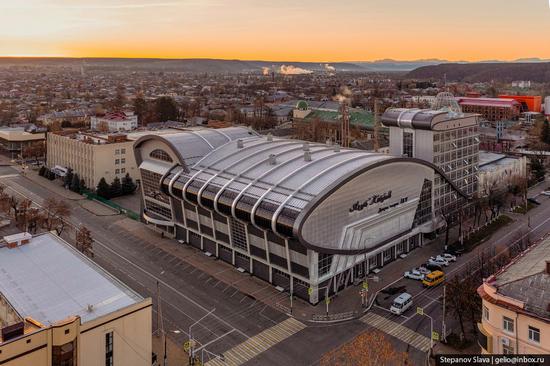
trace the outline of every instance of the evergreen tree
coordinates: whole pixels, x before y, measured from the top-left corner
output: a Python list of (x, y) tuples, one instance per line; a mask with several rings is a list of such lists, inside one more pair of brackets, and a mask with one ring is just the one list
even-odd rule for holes
[(105, 178), (101, 178), (101, 179), (98, 184), (96, 190), (97, 195), (104, 198), (109, 199), (110, 197), (110, 187), (108, 183), (106, 182)]
[(165, 96), (155, 99), (155, 111), (159, 122), (164, 122), (169, 120), (173, 121), (177, 120), (178, 116), (178, 110), (177, 105), (175, 101), (172, 97)]
[(130, 194), (134, 192), (137, 186), (136, 185), (133, 180), (130, 176), (128, 172), (122, 180), (122, 187), (121, 191), (122, 195)]
[(113, 197), (117, 197), (121, 195), (122, 193), (122, 188), (120, 179), (117, 177), (116, 176), (110, 186), (110, 196)]
[(81, 193), (86, 189), (87, 189), (84, 179), (80, 179), (80, 189)]
[(70, 185), (70, 190), (72, 191), (81, 194), (80, 179), (78, 175), (79, 174), (74, 174)]
[(74, 174), (73, 173), (72, 169), (69, 168), (65, 176), (64, 175), (63, 184), (66, 187), (70, 187), (71, 184), (73, 179)]
[(550, 144), (550, 124), (548, 120), (549, 119), (546, 119), (543, 124), (543, 126), (541, 136), (541, 141), (547, 144)]

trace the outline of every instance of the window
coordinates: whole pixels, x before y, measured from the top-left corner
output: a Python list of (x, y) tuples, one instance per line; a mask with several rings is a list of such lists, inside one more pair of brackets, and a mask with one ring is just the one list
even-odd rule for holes
[(122, 149), (121, 150), (121, 154), (125, 154), (126, 153), (126, 149), (124, 148)]
[(512, 333), (514, 332), (514, 321), (510, 318), (504, 316), (503, 319), (503, 327), (504, 331)]
[(118, 149), (115, 150), (115, 155), (119, 155), (120, 154), (120, 150)]
[(121, 170), (121, 173), (125, 173), (126, 171), (125, 167), (124, 169), (123, 167)]
[(76, 366), (76, 340), (71, 342), (70, 342), (60, 346), (52, 346), (52, 366)]
[(405, 156), (409, 157), (413, 157), (413, 133), (411, 132), (403, 132), (403, 141), (402, 154)]
[(121, 164), (125, 164), (126, 161), (125, 160), (127, 159), (123, 158), (121, 160)]
[(489, 309), (485, 306), (483, 306), (483, 319), (484, 319), (488, 321), (489, 319)]
[(509, 339), (505, 338), (502, 338), (502, 353), (505, 354), (514, 354), (514, 349), (512, 344)]
[(115, 169), (115, 174), (119, 174), (120, 173), (120, 169)]
[(116, 165), (120, 164), (120, 159), (115, 159), (115, 164), (118, 164)]
[(530, 326), (528, 328), (528, 339), (531, 341), (538, 343), (540, 343), (540, 329)]
[(318, 268), (318, 275), (319, 277), (328, 273), (329, 273), (332, 262), (332, 254), (319, 253)]
[(233, 246), (237, 248), (241, 249), (245, 251), (248, 251), (247, 241), (245, 227), (241, 222), (230, 218), (229, 220), (230, 228), (231, 228), (230, 232)]
[(144, 195), (155, 199), (165, 203), (169, 203), (169, 197), (165, 194), (160, 191), (160, 182), (162, 175), (143, 169), (141, 171), (142, 180), (142, 184)]
[(156, 159), (164, 161), (171, 162), (173, 161), (171, 157), (164, 151), (159, 149), (155, 149), (157, 150), (153, 150), (150, 154), (150, 157)]
[(105, 334), (105, 366), (113, 366), (113, 332), (109, 332)]

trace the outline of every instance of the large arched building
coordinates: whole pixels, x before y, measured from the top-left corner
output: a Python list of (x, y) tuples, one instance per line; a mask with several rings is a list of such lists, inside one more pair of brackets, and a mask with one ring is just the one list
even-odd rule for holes
[(219, 130), (208, 129), (187, 131), (171, 135), (142, 137), (135, 144), (135, 155), (140, 169), (144, 207), (143, 217), (146, 222), (174, 237), (213, 255), (313, 303), (341, 289), (367, 273), (422, 245), (423, 235), (436, 230), (432, 188), (436, 175), (459, 194), (463, 194), (437, 166), (424, 160), (371, 153), (354, 149), (344, 149), (334, 145), (260, 136), (246, 129), (234, 127)]

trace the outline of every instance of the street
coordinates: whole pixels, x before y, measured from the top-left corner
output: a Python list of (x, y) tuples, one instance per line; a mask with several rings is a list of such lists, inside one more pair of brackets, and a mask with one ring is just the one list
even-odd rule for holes
[[(47, 188), (47, 184), (57, 184), (44, 180), (43, 184), (19, 175), (13, 168), (1, 167), (0, 182), (13, 192), (39, 205), (48, 197), (65, 200), (72, 210), (69, 222), (75, 227), (85, 223), (94, 236), (94, 261), (143, 296), (154, 298), (154, 330), (158, 333), (159, 296), (165, 331), (173, 341), (182, 346), (191, 337), (197, 341), (198, 356), (213, 365), (224, 364), (215, 357), (224, 354), (227, 364), (268, 365), (305, 365), (316, 364), (324, 353), (346, 342), (367, 329), (378, 329), (389, 335), (392, 342), (399, 351), (407, 351), (414, 364), (422, 364), (429, 349), (430, 319), (416, 314), (416, 307), (422, 307), (425, 313), (434, 319), (433, 329), (441, 334), (443, 285), (433, 289), (423, 289), (419, 281), (401, 278), (391, 286), (402, 287), (413, 296), (414, 305), (400, 317), (389, 313), (388, 304), (396, 295), (379, 295), (380, 301), (365, 315), (359, 319), (333, 324), (317, 324), (298, 321), (266, 304), (268, 297), (286, 298), (286, 294), (267, 292), (270, 285), (248, 275), (238, 273), (233, 266), (206, 257), (202, 252), (163, 238), (140, 224), (121, 215), (97, 215), (82, 206), (85, 199), (68, 199)], [(483, 249), (503, 244), (510, 245), (522, 234), (527, 234), (527, 216), (513, 215), (517, 222), (500, 230), (473, 251), (465, 254), (447, 268), (446, 275), (450, 279), (477, 259), (478, 252)], [(542, 204), (530, 211), (530, 239), (534, 241), (550, 231), (550, 210), (549, 197), (538, 197)], [(231, 281), (223, 281), (190, 264), (190, 259), (209, 262), (219, 268), (219, 272), (230, 274)], [(236, 281), (258, 281), (259, 290), (253, 295), (243, 293), (235, 287)], [(382, 269), (382, 276), (386, 270), (403, 272), (410, 269), (395, 261)], [(458, 326), (447, 316), (448, 333)]]

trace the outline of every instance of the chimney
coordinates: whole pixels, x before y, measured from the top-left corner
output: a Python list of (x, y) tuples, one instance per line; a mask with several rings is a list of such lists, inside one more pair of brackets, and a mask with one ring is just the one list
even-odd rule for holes
[(273, 140), (273, 135), (270, 133), (268, 133), (267, 136), (267, 140), (268, 142), (272, 142)]
[(335, 144), (334, 147), (334, 152), (340, 152), (340, 146), (339, 144)]
[(308, 162), (312, 161), (312, 159), (310, 151), (304, 151), (304, 161)]
[(242, 139), (238, 139), (237, 142), (237, 148), (241, 149), (242, 148), (244, 147), (244, 143)]
[(274, 154), (270, 154), (269, 157), (269, 165), (276, 165), (276, 155)]
[(303, 151), (310, 151), (309, 143), (308, 142), (304, 142), (303, 145)]

